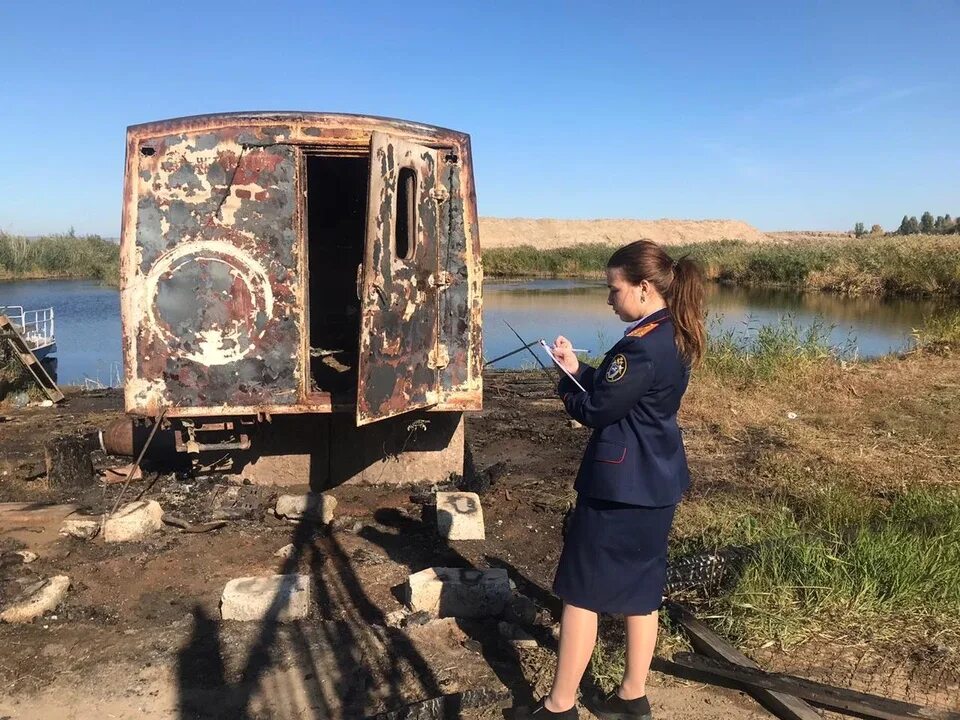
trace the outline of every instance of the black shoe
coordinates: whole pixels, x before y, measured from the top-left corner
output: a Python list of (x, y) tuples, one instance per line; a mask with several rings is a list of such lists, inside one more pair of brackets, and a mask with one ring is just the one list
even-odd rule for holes
[(586, 706), (595, 715), (602, 720), (652, 720), (652, 714), (650, 705), (646, 696), (626, 701), (614, 692), (606, 697), (593, 700), (594, 701)]
[(545, 707), (545, 697), (540, 699), (537, 703), (524, 714), (520, 717), (529, 718), (532, 720), (547, 720), (551, 719), (562, 720), (579, 720), (579, 715), (576, 703), (570, 709), (560, 712), (555, 712), (551, 711)]

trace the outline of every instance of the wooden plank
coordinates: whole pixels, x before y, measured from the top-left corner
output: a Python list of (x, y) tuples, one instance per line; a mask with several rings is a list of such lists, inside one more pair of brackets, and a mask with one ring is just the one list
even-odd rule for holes
[(960, 720), (960, 713), (935, 707), (923, 706), (848, 689), (829, 685), (790, 675), (766, 672), (761, 669), (747, 668), (726, 661), (708, 658), (690, 653), (679, 653), (673, 658), (676, 664), (712, 675), (736, 681), (746, 686), (784, 693), (804, 698), (825, 708), (849, 714), (851, 713), (880, 720)]
[[(707, 656), (720, 659), (745, 668), (758, 669), (758, 665), (698, 619), (687, 609), (672, 601), (666, 601), (665, 606), (672, 619), (684, 627), (695, 649)], [(772, 713), (782, 720), (822, 720), (821, 715), (806, 702), (789, 694), (756, 687), (749, 689), (751, 696)]]
[(0, 504), (0, 527), (44, 525), (52, 525), (61, 523), (63, 519), (77, 510), (79, 506), (72, 504), (62, 504), (54, 505), (39, 503), (5, 502)]

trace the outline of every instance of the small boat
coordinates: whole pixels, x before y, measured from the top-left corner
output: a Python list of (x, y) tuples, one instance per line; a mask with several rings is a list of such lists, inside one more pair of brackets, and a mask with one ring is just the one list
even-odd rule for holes
[(0, 315), (5, 315), (38, 360), (42, 360), (56, 352), (54, 311), (52, 307), (38, 310), (25, 310), (22, 306), (14, 305), (0, 306)]

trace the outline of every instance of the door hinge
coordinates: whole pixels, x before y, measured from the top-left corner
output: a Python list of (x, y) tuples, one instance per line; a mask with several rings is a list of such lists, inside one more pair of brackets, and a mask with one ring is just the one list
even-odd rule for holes
[(439, 345), (429, 352), (428, 367), (435, 370), (445, 368), (449, 363), (449, 354), (445, 345)]
[(428, 279), (428, 283), (430, 287), (434, 287), (440, 290), (445, 290), (453, 284), (453, 275), (447, 271), (440, 271), (436, 274), (431, 274)]

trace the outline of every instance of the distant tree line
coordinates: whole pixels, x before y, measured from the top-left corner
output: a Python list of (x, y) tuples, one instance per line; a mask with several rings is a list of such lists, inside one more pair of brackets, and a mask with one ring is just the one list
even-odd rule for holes
[[(949, 213), (944, 215), (934, 217), (930, 212), (926, 210), (919, 219), (915, 216), (904, 215), (899, 227), (893, 235), (903, 235), (922, 234), (929, 235), (960, 234), (960, 219), (954, 219)], [(864, 223), (859, 222), (854, 225), (854, 233), (857, 238), (867, 234)], [(883, 234), (883, 228), (876, 224), (871, 227), (869, 235), (878, 235)]]

